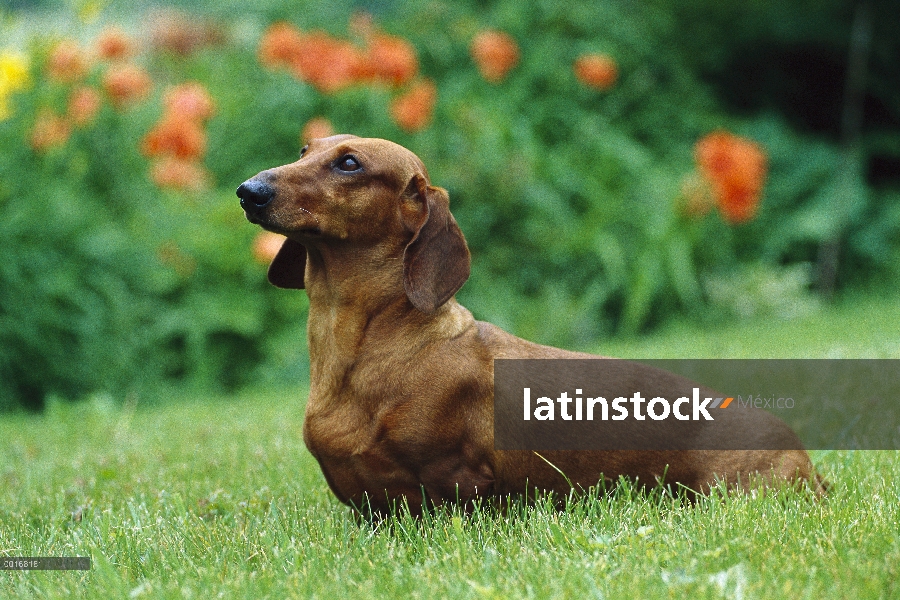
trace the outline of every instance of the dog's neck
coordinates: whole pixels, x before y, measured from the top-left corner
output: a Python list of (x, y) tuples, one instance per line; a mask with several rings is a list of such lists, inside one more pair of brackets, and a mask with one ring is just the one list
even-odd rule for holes
[(378, 314), (403, 295), (402, 273), (402, 260), (395, 249), (380, 247), (363, 247), (331, 243), (320, 245), (308, 244), (304, 282), (310, 301), (310, 311), (317, 310), (317, 316), (328, 318), (326, 314), (341, 311), (346, 317)]
[(386, 346), (390, 346), (397, 357), (407, 353), (412, 358), (425, 340), (453, 339), (475, 323), (472, 314), (452, 298), (432, 314), (425, 314), (414, 307), (404, 292), (402, 253), (392, 249), (320, 248), (309, 245), (307, 251), (305, 285), (309, 300), (308, 341), (310, 356), (312, 396), (338, 396), (349, 382), (348, 374), (371, 354), (383, 352)]

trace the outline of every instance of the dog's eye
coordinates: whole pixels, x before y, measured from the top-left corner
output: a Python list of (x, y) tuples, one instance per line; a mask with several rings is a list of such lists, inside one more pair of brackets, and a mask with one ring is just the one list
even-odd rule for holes
[(351, 155), (345, 155), (339, 159), (336, 165), (339, 170), (346, 172), (352, 172), (361, 169), (361, 165), (359, 163), (356, 158)]
[(302, 158), (308, 149), (309, 147), (309, 145), (308, 144), (304, 146), (300, 151), (299, 157)]

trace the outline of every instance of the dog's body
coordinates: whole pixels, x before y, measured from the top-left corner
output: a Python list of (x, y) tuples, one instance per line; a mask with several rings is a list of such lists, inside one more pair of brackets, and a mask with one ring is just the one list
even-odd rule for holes
[[(550, 490), (567, 494), (571, 484), (584, 489), (624, 475), (648, 486), (662, 480), (704, 493), (719, 479), (745, 486), (752, 475), (795, 481), (809, 481), (815, 474), (804, 450), (702, 451), (563, 451), (540, 453), (495, 450), (493, 435), (493, 360), (499, 358), (600, 358), (539, 345), (515, 337), (490, 324), (478, 321), (452, 297), (469, 275), (469, 255), (461, 232), (449, 211), (446, 191), (430, 186), (426, 169), (414, 154), (391, 142), (343, 135), (313, 141), (298, 162), (261, 173), (237, 189), (248, 220), (288, 237), (269, 270), (270, 281), (281, 287), (306, 289), (309, 297), (308, 333), (311, 364), (311, 386), (304, 427), (305, 443), (319, 462), (332, 491), (345, 503), (384, 512), (403, 497), (415, 514), (430, 504)], [(671, 382), (623, 362), (622, 377), (645, 383), (646, 394), (666, 395)]]

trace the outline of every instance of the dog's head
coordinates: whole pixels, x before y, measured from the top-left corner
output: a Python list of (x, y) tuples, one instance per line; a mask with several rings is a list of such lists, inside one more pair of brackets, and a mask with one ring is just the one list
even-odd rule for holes
[(449, 299), (463, 284), (469, 276), (470, 258), (464, 237), (449, 210), (449, 198), (445, 190), (431, 186), (426, 168), (417, 156), (405, 148), (387, 140), (360, 138), (348, 134), (313, 140), (302, 150), (298, 162), (261, 172), (241, 185), (236, 191), (248, 220), (268, 230), (286, 235), (287, 239), (269, 268), (269, 281), (280, 287), (303, 289), (307, 246), (343, 246), (358, 252), (378, 249), (380, 254), (402, 256), (404, 288), (412, 304), (422, 312), (431, 313)]

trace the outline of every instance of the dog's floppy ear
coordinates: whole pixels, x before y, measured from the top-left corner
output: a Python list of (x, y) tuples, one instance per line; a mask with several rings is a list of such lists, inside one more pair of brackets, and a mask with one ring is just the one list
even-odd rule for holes
[(415, 233), (405, 249), (403, 258), (405, 291), (409, 299), (415, 307), (425, 313), (432, 313), (458, 291), (469, 277), (470, 269), (470, 255), (463, 235), (449, 209), (449, 196), (445, 190), (428, 185), (424, 177), (416, 174), (410, 182), (404, 195), (407, 202), (411, 200), (419, 205), (415, 215), (404, 215), (404, 221)]
[(304, 280), (307, 254), (304, 246), (298, 242), (286, 238), (280, 249), (273, 260), (268, 269), (268, 281), (277, 287), (291, 289), (301, 289), (305, 287)]

